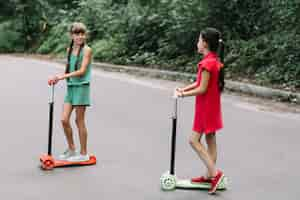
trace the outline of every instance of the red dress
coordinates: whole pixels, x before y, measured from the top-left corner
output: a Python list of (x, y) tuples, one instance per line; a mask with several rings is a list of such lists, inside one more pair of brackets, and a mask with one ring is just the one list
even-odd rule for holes
[(209, 52), (198, 64), (197, 83), (197, 88), (200, 84), (201, 80), (201, 74), (204, 69), (210, 73), (210, 77), (207, 90), (204, 94), (197, 95), (195, 99), (195, 110), (193, 130), (195, 132), (207, 134), (215, 132), (223, 127), (221, 108), (221, 100), (219, 86), (218, 87), (219, 71), (223, 65), (218, 59), (217, 55), (213, 52)]

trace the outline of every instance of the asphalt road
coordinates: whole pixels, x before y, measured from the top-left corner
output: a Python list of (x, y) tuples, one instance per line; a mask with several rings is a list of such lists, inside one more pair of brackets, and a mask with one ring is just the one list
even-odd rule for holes
[[(1, 99), (0, 110), (1, 137), (0, 144), (1, 159), (0, 172), (0, 193), (2, 199), (22, 200), (85, 199), (117, 200), (121, 199), (140, 200), (196, 200), (200, 199), (249, 200), (280, 200), (284, 199), (295, 200), (300, 198), (299, 181), (300, 158), (299, 153), (300, 114), (278, 109), (273, 105), (250, 101), (245, 98), (229, 94), (223, 94), (223, 112), (225, 128), (218, 135), (219, 154), (218, 165), (230, 179), (229, 189), (214, 196), (208, 195), (206, 191), (188, 190), (178, 190), (171, 192), (160, 191), (159, 180), (162, 173), (168, 170), (169, 166), (171, 123), (171, 117), (173, 106), (172, 89), (181, 83), (133, 77), (129, 75), (105, 72), (94, 69), (92, 84), (92, 105), (87, 112), (87, 124), (89, 135), (89, 151), (97, 156), (98, 162), (95, 166), (84, 167), (62, 168), (51, 171), (42, 171), (39, 167), (39, 155), (47, 151), (49, 89), (47, 82), (48, 76), (64, 71), (62, 65), (45, 61), (1, 55), (0, 60), (1, 77), (0, 82)], [(176, 173), (178, 177), (187, 178), (204, 174), (204, 167), (188, 144), (188, 138), (191, 133), (194, 103), (193, 98), (186, 98), (179, 101), (179, 114), (176, 163)], [(54, 155), (60, 154), (66, 148), (60, 120), (66, 83), (62, 82), (57, 85), (55, 94)], [(75, 131), (77, 145), (79, 139)]]

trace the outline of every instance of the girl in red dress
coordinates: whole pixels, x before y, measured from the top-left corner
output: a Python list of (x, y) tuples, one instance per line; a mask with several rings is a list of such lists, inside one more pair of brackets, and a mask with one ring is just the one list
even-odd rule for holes
[[(207, 174), (203, 176), (192, 178), (191, 181), (195, 183), (210, 182), (211, 186), (209, 193), (213, 194), (224, 177), (223, 171), (216, 169), (217, 152), (216, 137), (216, 131), (220, 130), (223, 126), (221, 108), (221, 93), (224, 87), (224, 76), (223, 65), (220, 61), (217, 54), (218, 49), (220, 48), (219, 55), (223, 60), (224, 46), (222, 41), (220, 32), (213, 28), (207, 28), (200, 32), (199, 40), (197, 44), (198, 52), (203, 55), (203, 59), (198, 64), (197, 80), (193, 83), (182, 88), (176, 88), (174, 96), (179, 97), (195, 96), (195, 112), (193, 130), (192, 136), (190, 138), (190, 143), (192, 147), (196, 152), (204, 163), (207, 168)], [(207, 150), (201, 142), (201, 139), (204, 134), (207, 145)]]

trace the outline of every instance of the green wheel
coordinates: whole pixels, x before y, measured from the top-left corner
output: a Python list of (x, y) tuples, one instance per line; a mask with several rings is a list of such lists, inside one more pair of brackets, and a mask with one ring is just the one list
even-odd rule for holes
[(173, 175), (167, 174), (163, 174), (160, 179), (161, 189), (167, 191), (174, 190), (176, 187), (176, 177)]

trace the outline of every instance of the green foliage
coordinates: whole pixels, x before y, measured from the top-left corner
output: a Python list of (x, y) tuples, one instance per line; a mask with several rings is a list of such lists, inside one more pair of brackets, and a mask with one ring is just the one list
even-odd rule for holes
[(0, 18), (1, 22), (3, 19), (9, 19), (13, 14), (14, 16), (15, 8), (14, 10), (15, 4), (16, 3), (12, 0), (8, 0), (6, 1), (0, 1), (0, 14), (1, 12)]
[(206, 9), (208, 13), (206, 14), (207, 25), (215, 27), (221, 30), (225, 34), (227, 38), (240, 39), (247, 40), (258, 36), (265, 33), (269, 32), (273, 26), (273, 14), (270, 8), (271, 4), (274, 0), (267, 0), (263, 1), (259, 0), (219, 0), (217, 1), (203, 0), (203, 5)]
[(261, 84), (270, 86), (275, 85), (281, 87), (288, 87), (291, 89), (300, 89), (300, 54), (299, 50), (300, 40), (299, 34), (294, 31), (284, 31), (277, 33), (268, 34), (248, 41), (239, 41), (233, 43), (231, 48), (230, 53), (227, 57), (227, 62), (229, 75), (233, 77), (246, 77), (253, 80), (257, 80)]
[(37, 53), (46, 54), (53, 53), (60, 54), (64, 54), (69, 44), (70, 39), (68, 31), (67, 31), (69, 27), (69, 24), (65, 22), (61, 22), (60, 24), (52, 28), (47, 37), (45, 37), (45, 38), (37, 50)]
[(14, 9), (15, 15), (15, 19), (19, 21), (19, 25), (17, 27), (18, 31), (22, 33), (22, 37), (25, 39), (24, 48), (28, 49), (33, 46), (36, 41), (44, 30), (45, 25), (47, 18), (47, 12), (52, 9), (51, 8), (48, 3), (47, 1), (41, 0), (16, 0), (14, 1), (16, 5)]
[(300, 18), (300, 1), (298, 0), (278, 0), (276, 1), (272, 1), (272, 5), (270, 9), (272, 11), (273, 15), (273, 19), (276, 23), (273, 24), (277, 27), (275, 28), (281, 30), (284, 26), (287, 30), (289, 28), (293, 29), (297, 29), (299, 31), (300, 26), (299, 22)]
[(9, 29), (1, 23), (0, 30), (0, 47), (1, 51), (14, 51), (15, 47), (22, 45), (24, 49), (37, 49), (37, 53), (46, 53), (65, 54), (65, 48), (69, 45), (68, 30), (70, 24), (74, 21), (83, 21), (89, 29), (89, 42), (93, 49), (95, 59), (102, 61), (122, 64), (145, 65), (150, 67), (194, 73), (197, 69), (197, 63), (200, 58), (196, 51), (196, 45), (201, 29), (210, 26), (218, 28), (223, 34), (223, 38), (226, 43), (226, 56), (225, 60), (227, 77), (235, 79), (240, 78), (249, 78), (261, 84), (275, 85), (299, 89), (300, 71), (299, 66), (300, 0), (220, 0), (216, 1), (206, 0), (74, 0), (8, 0), (8, 4), (0, 2), (0, 10), (3, 16), (0, 16), (0, 21), (8, 21), (10, 25)]
[(264, 25), (270, 29), (268, 33), (261, 32), (258, 37), (251, 37), (246, 40), (240, 40), (230, 41), (227, 57), (227, 70), (230, 77), (246, 77), (256, 81), (259, 84), (292, 89), (296, 90), (300, 90), (300, 57), (299, 48), (300, 36), (299, 32), (300, 28), (299, 19), (299, 12), (300, 4), (299, 0), (283, 1), (271, 1), (270, 4), (271, 5), (269, 13), (272, 13), (272, 23), (265, 22)]
[(124, 59), (123, 57), (122, 59), (122, 55), (125, 55), (126, 50), (124, 46), (119, 41), (122, 39), (112, 38), (106, 38), (106, 39), (95, 41), (94, 42), (92, 46), (94, 58), (100, 60), (108, 62), (114, 61), (112, 62), (116, 64), (121, 64), (125, 62)]
[(0, 23), (0, 51), (1, 53), (8, 52), (18, 52), (23, 50), (23, 41), (21, 35), (21, 33), (14, 29), (14, 25), (15, 21), (5, 21), (7, 22)]

